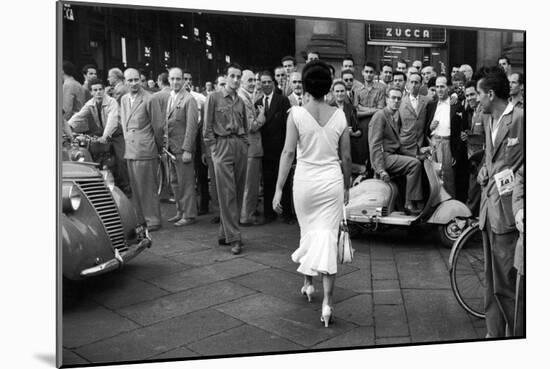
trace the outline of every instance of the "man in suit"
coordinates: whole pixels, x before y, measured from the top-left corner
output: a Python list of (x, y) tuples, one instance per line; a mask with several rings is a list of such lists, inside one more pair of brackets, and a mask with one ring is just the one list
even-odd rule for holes
[(514, 254), (519, 234), (516, 227), (512, 205), (512, 193), (515, 174), (524, 162), (523, 151), (524, 114), (522, 109), (509, 103), (509, 83), (503, 71), (495, 68), (477, 82), (477, 90), (484, 117), (486, 144), (485, 159), (478, 175), (478, 181), (482, 187), (479, 223), (482, 231), (486, 266), (485, 272), (486, 282), (485, 306), (487, 337), (501, 337), (513, 335), (515, 292), (515, 274), (513, 270)]
[(218, 238), (218, 243), (222, 245), (231, 245), (231, 253), (240, 255), (242, 248), (241, 233), (239, 229), (239, 221), (244, 193), (246, 178), (248, 143), (248, 123), (245, 104), (237, 94), (242, 74), (242, 67), (235, 63), (227, 65), (225, 72), (226, 87), (219, 91), (214, 92), (208, 96), (206, 105), (203, 132), (205, 144), (209, 146), (214, 166), (221, 220)]
[(292, 72), (289, 78), (290, 84), (292, 89), (292, 93), (288, 97), (291, 106), (301, 106), (304, 104), (303, 97), (303, 87), (301, 77), (301, 72)]
[[(265, 113), (266, 121), (261, 129), (262, 142), (264, 154), (262, 164), (262, 169), (264, 188), (264, 216), (266, 223), (276, 219), (276, 214), (273, 210), (272, 205), (272, 200), (274, 196), (279, 167), (280, 156), (283, 150), (286, 133), (286, 122), (290, 105), (288, 98), (278, 94), (274, 93), (274, 82), (272, 73), (269, 71), (263, 71), (260, 75), (264, 97), (255, 103), (256, 107), (263, 106)], [(283, 210), (283, 218), (288, 223), (293, 223), (291, 204), (291, 194), (290, 181), (287, 180), (283, 192), (282, 202)]]
[(240, 216), (240, 221), (241, 225), (245, 226), (261, 224), (257, 218), (257, 211), (261, 174), (263, 150), (260, 129), (265, 122), (264, 106), (260, 106), (257, 112), (254, 104), (255, 74), (250, 70), (244, 70), (242, 75), (241, 84), (238, 94), (245, 104), (248, 124), (248, 140), (249, 144), (245, 186), (243, 204)]
[(179, 68), (172, 68), (169, 72), (168, 80), (170, 84), (171, 92), (167, 105), (164, 132), (167, 150), (177, 158), (174, 164), (176, 179), (173, 188), (175, 196), (177, 214), (168, 221), (173, 221), (175, 226), (185, 226), (195, 223), (197, 214), (195, 186), (195, 175), (194, 160), (196, 139), (199, 121), (199, 115), (197, 103), (191, 94), (183, 88), (183, 71)]
[(522, 165), (516, 174), (515, 182), (512, 197), (513, 204), (512, 204), (516, 226), (519, 232), (519, 238), (516, 244), (514, 259), (514, 267), (517, 271), (516, 284), (514, 328), (514, 336), (525, 336), (525, 265), (524, 255), (525, 251), (524, 236), (524, 209), (525, 205), (524, 170), (524, 165)]
[(441, 76), (436, 79), (436, 88), (437, 100), (430, 103), (427, 107), (428, 121), (426, 135), (430, 138), (431, 144), (434, 150), (434, 160), (442, 165), (442, 175), (444, 188), (452, 197), (465, 202), (467, 197), (467, 185), (468, 175), (465, 143), (460, 138), (460, 134), (464, 129), (464, 113), (461, 104), (451, 104), (447, 77)]
[(285, 71), (286, 77), (287, 78), (286, 85), (286, 91), (282, 91), (286, 94), (284, 95), (287, 96), (292, 92), (292, 87), (290, 83), (290, 77), (292, 73), (297, 72), (297, 67), (295, 58), (291, 56), (286, 56), (282, 58), (281, 63)]
[(423, 197), (422, 192), (421, 180), (422, 168), (421, 162), (418, 159), (408, 156), (402, 154), (400, 141), (401, 121), (399, 112), (399, 108), (402, 97), (402, 91), (395, 87), (389, 87), (386, 94), (387, 99), (385, 108), (375, 113), (369, 125), (369, 142), (371, 162), (376, 173), (386, 182), (390, 182), (390, 175), (406, 176), (405, 212), (408, 214), (418, 215), (421, 211), (423, 206), (422, 201)]
[[(160, 108), (160, 112), (162, 117), (166, 117), (166, 113), (168, 102), (170, 98), (171, 90), (167, 72), (163, 72), (158, 75), (157, 80), (158, 86), (160, 87), (160, 91), (153, 93), (152, 98), (154, 103), (158, 104)], [(163, 187), (160, 196), (162, 202), (166, 202), (175, 203), (175, 200), (172, 188), (176, 188), (170, 183), (163, 183)], [(175, 183), (176, 175), (174, 171), (171, 176)], [(174, 217), (167, 220), (169, 221), (173, 221)], [(176, 216), (176, 221), (179, 220)]]
[(427, 145), (425, 130), (427, 119), (427, 106), (430, 101), (428, 97), (420, 95), (419, 91), (421, 84), (421, 77), (419, 73), (413, 72), (407, 82), (407, 88), (409, 92), (402, 100), (399, 110), (402, 125), (400, 134), (401, 148), (401, 152), (405, 155), (412, 157), (416, 157), (420, 152), (420, 148)]
[(110, 96), (116, 99), (120, 107), (120, 101), (122, 96), (128, 92), (128, 87), (125, 85), (123, 72), (118, 68), (113, 68), (108, 71), (108, 76), (107, 78), (110, 86), (107, 92)]
[(477, 176), (484, 157), (485, 147), (485, 135), (483, 123), (483, 116), (476, 89), (476, 83), (471, 81), (466, 84), (464, 95), (466, 103), (465, 116), (465, 129), (461, 133), (461, 140), (466, 143), (469, 172), (468, 195), (466, 204), (474, 215), (478, 215), (481, 197), (481, 188), (477, 180)]
[(276, 85), (275, 92), (278, 93), (282, 94), (283, 96), (287, 96), (292, 92), (290, 84), (288, 81), (289, 75), (287, 75), (284, 67), (280, 66), (279, 66), (274, 69), (274, 74), (276, 82)]
[(159, 105), (153, 102), (152, 95), (144, 91), (141, 85), (139, 72), (133, 68), (129, 68), (123, 73), (130, 92), (121, 97), (121, 121), (125, 142), (125, 152), (132, 191), (132, 199), (139, 222), (146, 224), (150, 231), (160, 230), (161, 224), (160, 205), (157, 190), (158, 186), (157, 179), (158, 160), (163, 141), (162, 117)]

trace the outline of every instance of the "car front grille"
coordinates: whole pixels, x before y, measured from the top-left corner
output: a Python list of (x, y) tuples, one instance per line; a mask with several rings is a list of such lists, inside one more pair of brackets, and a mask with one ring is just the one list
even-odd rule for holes
[(120, 252), (125, 251), (128, 249), (125, 239), (121, 221), (117, 206), (109, 190), (106, 186), (103, 180), (93, 179), (95, 180), (81, 180), (76, 182), (79, 187), (88, 199), (91, 204), (96, 211), (109, 237), (114, 248)]

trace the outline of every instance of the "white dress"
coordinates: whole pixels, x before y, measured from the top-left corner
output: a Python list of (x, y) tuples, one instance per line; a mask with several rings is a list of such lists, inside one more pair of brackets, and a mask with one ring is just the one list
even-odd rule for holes
[(304, 107), (294, 107), (290, 110), (298, 132), (297, 151), (297, 163), (294, 177), (293, 192), (295, 210), (300, 227), (300, 246), (292, 255), (292, 260), (300, 265), (297, 271), (306, 275), (315, 276), (321, 273), (333, 274), (337, 272), (337, 241), (339, 225), (343, 215), (343, 200), (344, 188), (342, 171), (339, 160), (338, 149), (340, 136), (347, 130), (347, 122), (343, 111), (338, 108), (324, 126), (320, 125)]

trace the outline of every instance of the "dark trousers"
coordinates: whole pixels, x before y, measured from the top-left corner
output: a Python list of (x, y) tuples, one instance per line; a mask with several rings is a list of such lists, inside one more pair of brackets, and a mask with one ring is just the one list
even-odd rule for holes
[(480, 163), (473, 161), (469, 161), (470, 169), (468, 190), (468, 196), (466, 204), (471, 211), (474, 216), (479, 216), (480, 205), (481, 195), (481, 187), (477, 181), (477, 177), (480, 167)]
[(519, 234), (517, 231), (501, 234), (495, 234), (491, 229), (489, 222), (487, 221), (482, 232), (485, 261), (485, 275), (486, 281), (485, 302), (485, 306), (487, 333), (490, 338), (513, 336), (516, 284), (516, 271), (513, 266), (515, 249)]
[[(268, 219), (273, 219), (277, 216), (272, 207), (272, 201), (275, 193), (279, 167), (279, 160), (271, 160), (263, 158), (262, 163), (263, 182), (264, 186), (263, 190), (264, 212), (264, 217)], [(283, 188), (281, 203), (283, 210), (283, 218), (292, 218), (292, 206), (291, 199), (292, 195), (291, 188), (290, 172)]]
[(202, 152), (198, 151), (194, 159), (196, 179), (199, 199), (199, 212), (208, 212), (210, 198), (209, 194), (208, 171), (208, 166), (203, 163), (201, 159), (201, 153)]
[(131, 191), (130, 188), (128, 169), (126, 161), (124, 158), (125, 146), (125, 142), (124, 138), (122, 134), (115, 136), (113, 136), (111, 140), (112, 144), (112, 151), (114, 155), (115, 163), (115, 169), (113, 175), (114, 175), (115, 183), (121, 190), (128, 194)]

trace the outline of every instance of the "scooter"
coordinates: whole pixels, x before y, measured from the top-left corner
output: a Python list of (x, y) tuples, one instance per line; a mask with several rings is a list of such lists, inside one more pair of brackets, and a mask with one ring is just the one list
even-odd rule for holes
[(441, 164), (433, 161), (430, 152), (426, 151), (423, 158), (423, 166), (426, 175), (423, 179), (425, 183), (424, 190), (427, 200), (423, 209), (418, 215), (407, 215), (400, 206), (398, 186), (394, 178), (388, 183), (376, 178), (367, 179), (366, 175), (362, 174), (355, 178), (353, 185), (350, 189), (349, 202), (345, 209), (350, 237), (357, 237), (364, 232), (383, 230), (394, 226), (405, 227), (412, 227), (424, 224), (432, 224), (437, 227), (440, 240), (449, 249), (474, 219), (470, 210), (465, 204), (453, 198), (445, 191), (441, 177)]

